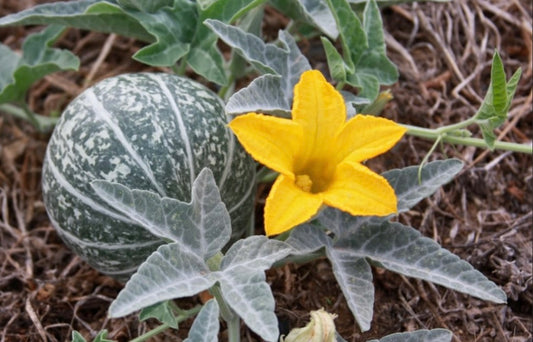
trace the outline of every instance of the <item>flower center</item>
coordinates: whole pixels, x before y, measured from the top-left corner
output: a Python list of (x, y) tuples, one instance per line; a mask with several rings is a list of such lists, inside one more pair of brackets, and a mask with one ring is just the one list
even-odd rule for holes
[(331, 163), (327, 163), (321, 162), (314, 161), (307, 163), (306, 167), (301, 169), (296, 172), (295, 183), (298, 187), (304, 191), (312, 193), (320, 193), (326, 191), (330, 185), (333, 178), (334, 171), (334, 167)]
[(301, 189), (306, 192), (310, 192), (312, 188), (313, 183), (311, 179), (308, 175), (304, 174), (305, 175), (297, 175), (295, 179), (295, 184)]

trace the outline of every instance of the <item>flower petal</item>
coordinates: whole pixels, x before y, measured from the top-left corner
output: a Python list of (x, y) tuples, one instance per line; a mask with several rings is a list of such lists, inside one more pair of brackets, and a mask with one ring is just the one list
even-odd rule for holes
[(357, 115), (345, 123), (342, 131), (337, 138), (337, 142), (338, 150), (337, 154), (339, 162), (347, 158), (351, 161), (356, 162), (360, 162), (376, 156), (385, 152), (394, 146), (400, 139), (407, 130), (393, 121), (383, 118), (376, 117), (368, 115)]
[(302, 150), (298, 159), (298, 164), (305, 164), (310, 158), (317, 159), (321, 159), (332, 154), (335, 148), (333, 137), (337, 136), (342, 128), (346, 118), (346, 108), (341, 94), (330, 84), (326, 80), (322, 74), (316, 70), (311, 70), (302, 73), (300, 80), (296, 85), (294, 89), (294, 99), (292, 113), (292, 117), (294, 121), (302, 126), (304, 133), (304, 139), (302, 142)]
[(300, 147), (302, 136), (302, 132), (301, 127), (290, 120), (254, 113), (249, 113), (235, 118), (230, 122), (229, 126), (233, 131), (244, 148), (253, 158), (270, 168), (283, 174), (293, 176), (293, 159)]
[(274, 235), (282, 233), (308, 220), (315, 215), (323, 203), (321, 195), (306, 192), (297, 187), (292, 180), (287, 177), (280, 175), (273, 184), (271, 191), (266, 201), (264, 212), (264, 219), (266, 235)]
[(328, 189), (323, 193), (324, 201), (327, 205), (340, 209), (354, 215), (368, 215), (385, 216), (397, 212), (397, 200), (393, 189), (384, 177), (377, 174), (361, 164), (344, 162), (338, 166), (332, 183)]

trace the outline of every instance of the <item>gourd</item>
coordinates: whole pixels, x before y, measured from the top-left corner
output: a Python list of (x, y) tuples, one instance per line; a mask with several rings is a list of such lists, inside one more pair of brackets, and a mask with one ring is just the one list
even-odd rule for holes
[(87, 89), (67, 106), (52, 135), (47, 147), (42, 174), (43, 199), (51, 222), (64, 242), (93, 267), (118, 279), (125, 279), (163, 242), (135, 222), (104, 203), (95, 193), (90, 184), (93, 180), (101, 179), (122, 184), (130, 188), (147, 190), (186, 202), (190, 201), (192, 183), (203, 167), (211, 168), (220, 190), (222, 199), (231, 215), (234, 239), (251, 225), (255, 179), (255, 164), (238, 143), (227, 126), (228, 121), (221, 100), (210, 90), (190, 79), (162, 73), (136, 73), (109, 78)]

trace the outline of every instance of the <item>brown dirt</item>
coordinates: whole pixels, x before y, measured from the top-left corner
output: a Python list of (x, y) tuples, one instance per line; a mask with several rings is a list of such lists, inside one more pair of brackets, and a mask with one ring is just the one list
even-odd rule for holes
[[(522, 154), (446, 145), (430, 156), (430, 160), (454, 157), (462, 159), (467, 166), (455, 180), (399, 218), (469, 262), (504, 289), (509, 299), (508, 305), (495, 305), (423, 281), (407, 278), (379, 269), (374, 269), (376, 291), (375, 312), (371, 332), (361, 333), (354, 322), (326, 259), (303, 265), (291, 265), (268, 271), (267, 276), (276, 298), (278, 316), (283, 327), (303, 326), (307, 321), (309, 311), (322, 307), (339, 315), (336, 321), (338, 330), (348, 341), (364, 341), (395, 332), (442, 327), (454, 331), (454, 341), (532, 341), (533, 320), (532, 263), (532, 157)], [(134, 315), (119, 319), (107, 319), (106, 312), (109, 304), (121, 289), (121, 284), (93, 270), (65, 247), (48, 221), (41, 198), (40, 170), (48, 136), (37, 132), (26, 123), (1, 113), (0, 121), (0, 341), (68, 341), (74, 329), (91, 339), (100, 329), (108, 329), (111, 340), (126, 341), (157, 325), (152, 321), (140, 323)], [(488, 86), (491, 56), (495, 48), (500, 50), (508, 75), (521, 66), (523, 73), (508, 120), (497, 132), (501, 140), (531, 144), (533, 115), (532, 106), (532, 3), (525, 0), (456, 0), (445, 4), (424, 3), (389, 7), (383, 11), (389, 54), (400, 70), (400, 81), (391, 88), (395, 98), (385, 112), (385, 116), (403, 123), (427, 127), (436, 127), (465, 120), (475, 112)], [(140, 45), (131, 39), (70, 29), (57, 45), (73, 50), (82, 59), (81, 71), (54, 74), (37, 83), (30, 92), (28, 102), (35, 111), (49, 115), (59, 111), (87, 85), (115, 74), (148, 69), (129, 58)], [(378, 171), (420, 163), (433, 143), (408, 136), (389, 154), (371, 161), (370, 166)], [(0, 29), (0, 41), (17, 50), (21, 41), (34, 27)], [(302, 40), (301, 47), (316, 68), (326, 69), (317, 41)], [(3, 0), (0, 4), (0, 16), (16, 12), (44, 1)], [(274, 11), (268, 11), (264, 29), (270, 36), (287, 21)], [(179, 331), (160, 334), (151, 341), (168, 341), (185, 336), (189, 322), (185, 322)], [(245, 330), (243, 340), (258, 340), (253, 334)], [(184, 306), (196, 303), (198, 298), (178, 302)], [(258, 199), (264, 198), (267, 188), (261, 188)]]

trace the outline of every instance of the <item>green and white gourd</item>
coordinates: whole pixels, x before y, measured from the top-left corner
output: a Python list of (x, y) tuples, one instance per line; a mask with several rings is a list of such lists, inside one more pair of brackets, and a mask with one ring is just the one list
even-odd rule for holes
[(227, 126), (228, 121), (222, 101), (213, 92), (196, 82), (176, 75), (149, 73), (123, 75), (107, 79), (86, 90), (68, 105), (56, 127), (48, 146), (43, 167), (42, 181), (44, 202), (52, 224), (66, 244), (97, 270), (120, 279), (125, 279), (163, 242), (132, 220), (105, 204), (95, 193), (90, 184), (94, 180), (101, 179), (122, 184), (134, 189), (150, 190), (162, 196), (190, 202), (192, 183), (204, 166), (211, 169), (219, 186), (222, 198), (231, 216), (234, 238), (240, 236), (251, 224), (255, 183), (255, 164), (242, 148)]

